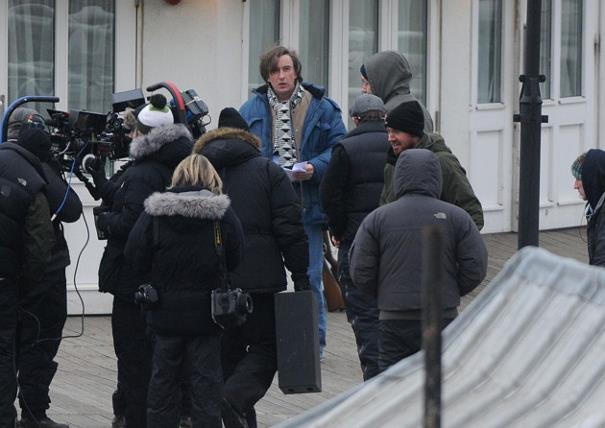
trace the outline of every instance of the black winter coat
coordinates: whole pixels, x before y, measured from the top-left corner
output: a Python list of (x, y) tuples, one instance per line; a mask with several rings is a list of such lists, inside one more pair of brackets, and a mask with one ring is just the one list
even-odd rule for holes
[(0, 277), (20, 278), (25, 290), (29, 289), (40, 280), (48, 262), (54, 241), (53, 231), (48, 206), (48, 202), (45, 195), (47, 183), (40, 161), (37, 157), (19, 145), (7, 142), (0, 145)]
[(603, 213), (603, 206), (605, 199), (605, 151), (597, 149), (591, 149), (587, 153), (582, 166), (582, 171), (581, 175), (583, 188), (587, 198), (587, 234), (589, 261), (590, 265), (605, 266), (605, 216)]
[(397, 160), (394, 181), (395, 201), (378, 208), (367, 216), (358, 230), (350, 252), (350, 274), (355, 285), (364, 292), (376, 297), (379, 310), (405, 313), (406, 319), (421, 319), (422, 271), (422, 249), (425, 240), (423, 229), (429, 226), (438, 226), (442, 232), (441, 259), (443, 274), (441, 285), (441, 303), (444, 316), (455, 315), (461, 297), (478, 286), (486, 275), (487, 263), (487, 250), (478, 230), (468, 213), (456, 206), (438, 199), (441, 193), (442, 175), (439, 161), (436, 155), (425, 149), (410, 149), (403, 152)]
[(138, 274), (124, 261), (123, 252), (129, 233), (143, 210), (143, 204), (146, 198), (155, 192), (162, 191), (170, 184), (172, 173), (177, 164), (190, 154), (192, 145), (191, 135), (185, 126), (178, 124), (154, 128), (147, 134), (134, 139), (131, 144), (130, 154), (134, 161), (133, 165), (124, 171), (119, 180), (121, 186), (111, 194), (111, 210), (98, 218), (97, 226), (108, 235), (108, 240), (99, 269), (99, 290), (105, 292), (110, 292), (132, 302), (134, 289), (148, 280), (147, 276)]
[(62, 222), (71, 223), (76, 222), (80, 217), (82, 213), (82, 204), (78, 196), (73, 189), (67, 183), (62, 176), (60, 166), (50, 162), (44, 162), (42, 166), (48, 182), (46, 194), (48, 200), (51, 217), (54, 217), (53, 224), (55, 235), (55, 244), (52, 250), (52, 255), (46, 270), (48, 272), (64, 268), (70, 264), (69, 250), (63, 232)]
[(328, 225), (333, 236), (338, 240), (351, 242), (354, 238), (359, 225), (368, 214), (379, 206), (379, 201), (384, 182), (384, 167), (389, 146), (383, 121), (362, 122), (357, 128), (348, 133), (333, 149), (331, 159), (320, 187), (320, 198), (322, 207), (328, 218)]
[(239, 262), (243, 245), (243, 234), (239, 220), (230, 207), (229, 198), (225, 195), (217, 195), (200, 187), (184, 187), (171, 189), (164, 193), (155, 193), (145, 200), (145, 211), (140, 217), (130, 235), (125, 250), (126, 257), (138, 272), (151, 272), (151, 283), (159, 294), (159, 303), (148, 312), (147, 321), (154, 333), (171, 336), (193, 336), (218, 333), (218, 329), (211, 319), (210, 304), (210, 292), (219, 286), (219, 262), (214, 241), (214, 221), (220, 221), (227, 270), (232, 271)]
[(296, 289), (308, 289), (308, 245), (302, 222), (302, 213), (298, 198), (287, 176), (281, 168), (262, 156), (259, 151), (260, 142), (253, 134), (239, 129), (229, 128), (220, 128), (203, 135), (194, 146), (194, 152), (202, 154), (207, 157), (220, 174), (224, 185), (223, 190), (231, 199), (233, 208), (241, 221), (246, 239), (246, 246), (243, 259), (231, 277), (234, 286), (253, 292), (276, 292), (284, 290), (287, 284), (284, 264), (291, 273)]

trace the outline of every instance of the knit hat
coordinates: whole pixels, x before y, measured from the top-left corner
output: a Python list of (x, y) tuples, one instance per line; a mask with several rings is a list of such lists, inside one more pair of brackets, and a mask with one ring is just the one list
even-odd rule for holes
[(50, 149), (51, 145), (50, 136), (46, 131), (38, 127), (26, 125), (22, 127), (19, 133), (17, 144), (25, 149), (37, 157), (43, 162), (48, 160), (50, 156)]
[(173, 114), (167, 105), (167, 101), (165, 96), (161, 94), (153, 94), (150, 98), (148, 103), (140, 107), (135, 111), (137, 122), (137, 129), (144, 134), (148, 133), (153, 128), (173, 124), (174, 120)]
[(11, 140), (16, 141), (19, 137), (20, 131), (23, 125), (28, 124), (34, 127), (45, 128), (45, 122), (42, 116), (35, 110), (29, 108), (19, 107), (12, 112), (8, 123), (7, 136), (7, 140)]
[(423, 135), (424, 123), (424, 114), (418, 102), (414, 101), (402, 103), (393, 109), (387, 116), (385, 120), (386, 126), (400, 131), (406, 132), (412, 135), (421, 137)]
[(584, 152), (572, 163), (571, 168), (571, 172), (574, 178), (578, 180), (582, 180), (582, 167), (586, 156), (586, 152)]
[(362, 64), (360, 68), (360, 72), (363, 77), (367, 80), (368, 80), (367, 72), (364, 64)]
[(349, 111), (351, 117), (360, 117), (365, 113), (371, 111), (376, 111), (384, 113), (386, 112), (385, 106), (383, 101), (378, 97), (374, 95), (370, 94), (362, 94), (355, 99)]
[(219, 128), (227, 127), (245, 130), (245, 131), (249, 131), (249, 127), (246, 121), (242, 117), (236, 109), (231, 107), (227, 107), (220, 112), (218, 124)]

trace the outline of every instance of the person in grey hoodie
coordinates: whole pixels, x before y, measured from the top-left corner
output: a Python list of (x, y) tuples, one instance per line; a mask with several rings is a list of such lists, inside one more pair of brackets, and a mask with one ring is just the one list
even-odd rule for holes
[(469, 214), (455, 205), (439, 200), (442, 182), (442, 176), (439, 162), (435, 154), (425, 149), (409, 149), (402, 153), (396, 164), (394, 185), (397, 199), (393, 202), (376, 209), (365, 218), (357, 232), (350, 252), (350, 273), (355, 286), (377, 299), (379, 314), (378, 343), (379, 351), (378, 363), (381, 371), (420, 350), (422, 334), (421, 328), (422, 310), (421, 298), (423, 229), (429, 226), (439, 226), (443, 232), (442, 260), (443, 280), (441, 284), (442, 328), (448, 325), (456, 316), (461, 297), (476, 288), (485, 277), (487, 265), (487, 250), (477, 228)]
[(423, 104), (410, 92), (410, 82), (412, 78), (412, 72), (408, 60), (401, 53), (394, 51), (381, 51), (369, 57), (360, 68), (362, 84), (362, 92), (376, 95), (382, 99), (388, 113), (402, 103), (414, 101), (418, 102), (421, 106), (423, 111), (425, 123), (424, 132), (429, 133), (434, 132), (433, 120)]

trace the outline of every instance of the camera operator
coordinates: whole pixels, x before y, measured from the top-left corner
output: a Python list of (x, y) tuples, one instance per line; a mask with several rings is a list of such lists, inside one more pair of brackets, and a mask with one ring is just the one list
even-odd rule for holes
[(223, 408), (223, 418), (226, 428), (247, 427), (256, 427), (256, 416), (254, 406), (266, 393), (271, 384), (277, 368), (274, 304), (274, 294), (287, 288), (285, 265), (292, 274), (295, 290), (310, 289), (307, 271), (309, 261), (307, 238), (303, 227), (300, 203), (289, 179), (281, 167), (262, 156), (259, 149), (261, 141), (249, 131), (248, 125), (233, 107), (222, 110), (219, 119), (219, 128), (206, 134), (196, 142), (193, 151), (207, 157), (223, 178), (224, 190), (232, 200), (233, 208), (241, 220), (245, 231), (246, 247), (243, 260), (232, 275), (233, 285), (251, 293), (254, 304), (254, 311), (244, 326), (224, 332), (222, 344), (223, 348), (222, 359), (225, 382)]
[(154, 334), (153, 373), (149, 387), (147, 418), (148, 427), (177, 427), (179, 420), (179, 377), (182, 366), (188, 362), (190, 366), (192, 405), (192, 427), (221, 427), (220, 407), (222, 378), (220, 355), (220, 329), (211, 318), (210, 292), (220, 286), (219, 276), (221, 272), (219, 255), (215, 246), (215, 227), (219, 225), (226, 270), (231, 271), (238, 264), (243, 246), (243, 231), (226, 195), (221, 195), (222, 181), (208, 160), (200, 155), (191, 155), (180, 163), (174, 173), (171, 187), (164, 193), (154, 193), (145, 202), (145, 209), (131, 233), (124, 253), (141, 272), (151, 272), (151, 285), (157, 295), (151, 299), (148, 293), (147, 302), (151, 305), (147, 322)]
[[(135, 111), (136, 124), (130, 149), (133, 164), (114, 182), (104, 200), (107, 204), (107, 211), (96, 213), (96, 226), (108, 239), (99, 270), (99, 287), (101, 292), (108, 292), (114, 295), (112, 314), (112, 330), (115, 350), (118, 363), (118, 376), (119, 388), (123, 390), (122, 396), (125, 400), (125, 423), (129, 428), (145, 426), (145, 415), (147, 391), (151, 368), (151, 340), (146, 334), (144, 318), (134, 300), (134, 293), (138, 286), (148, 281), (145, 275), (137, 274), (125, 259), (123, 252), (129, 233), (143, 209), (143, 201), (154, 192), (163, 191), (170, 182), (173, 170), (179, 162), (190, 154), (192, 145), (191, 135), (184, 125), (174, 123), (174, 118), (166, 103), (166, 98), (160, 94), (154, 94), (149, 102)], [(113, 424), (117, 426), (124, 421), (115, 420)]]
[(54, 243), (54, 232), (50, 217), (48, 201), (45, 194), (47, 184), (38, 156), (43, 156), (49, 151), (50, 139), (41, 129), (29, 128), (22, 131), (18, 141), (32, 140), (37, 143), (28, 149), (12, 142), (0, 143), (0, 426), (6, 427), (15, 425), (16, 412), (14, 406), (17, 389), (15, 352), (17, 339), (18, 313), (19, 296), (30, 291), (40, 282), (49, 261)]
[[(45, 148), (38, 153), (47, 182), (46, 193), (54, 231), (55, 243), (51, 252), (51, 258), (39, 283), (20, 296), (21, 315), (19, 328), (18, 363), (19, 402), (21, 409), (20, 428), (45, 427), (64, 428), (68, 425), (56, 423), (45, 415), (50, 403), (49, 389), (58, 365), (53, 360), (57, 353), (61, 340), (62, 332), (67, 316), (67, 302), (65, 269), (70, 263), (69, 251), (64, 236), (62, 222), (76, 222), (82, 213), (82, 205), (80, 199), (63, 178), (60, 165), (50, 157), (50, 151)], [(17, 144), (35, 154), (40, 143), (43, 147), (50, 147), (48, 134), (44, 132), (27, 132), (28, 127), (44, 129), (44, 120), (34, 109), (18, 108), (12, 114), (8, 129), (8, 141), (16, 140), (21, 129), (23, 134), (19, 137)]]

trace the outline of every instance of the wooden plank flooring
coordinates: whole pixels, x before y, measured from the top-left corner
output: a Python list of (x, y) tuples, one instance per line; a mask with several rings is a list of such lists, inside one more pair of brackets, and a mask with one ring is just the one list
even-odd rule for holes
[[(108, 427), (112, 418), (111, 397), (116, 382), (116, 365), (111, 338), (110, 318), (106, 316), (85, 317), (85, 332), (82, 338), (63, 340), (57, 359), (59, 368), (51, 388), (52, 405), (49, 414), (55, 420), (67, 423), (72, 427)], [(284, 396), (279, 390), (275, 381), (265, 398), (258, 403), (257, 410), (259, 425), (265, 427), (280, 422), (320, 403), (361, 382), (361, 376), (356, 353), (354, 338), (344, 313), (329, 313), (328, 340), (325, 360), (322, 364), (323, 393)], [(540, 236), (541, 246), (554, 253), (583, 261), (587, 261), (585, 229), (566, 229), (542, 232)], [(517, 237), (514, 233), (483, 235), (490, 254), (488, 276), (480, 288), (464, 299), (462, 310), (499, 270), (504, 262), (516, 251)], [(73, 334), (80, 330), (80, 317), (69, 317), (64, 334)]]

